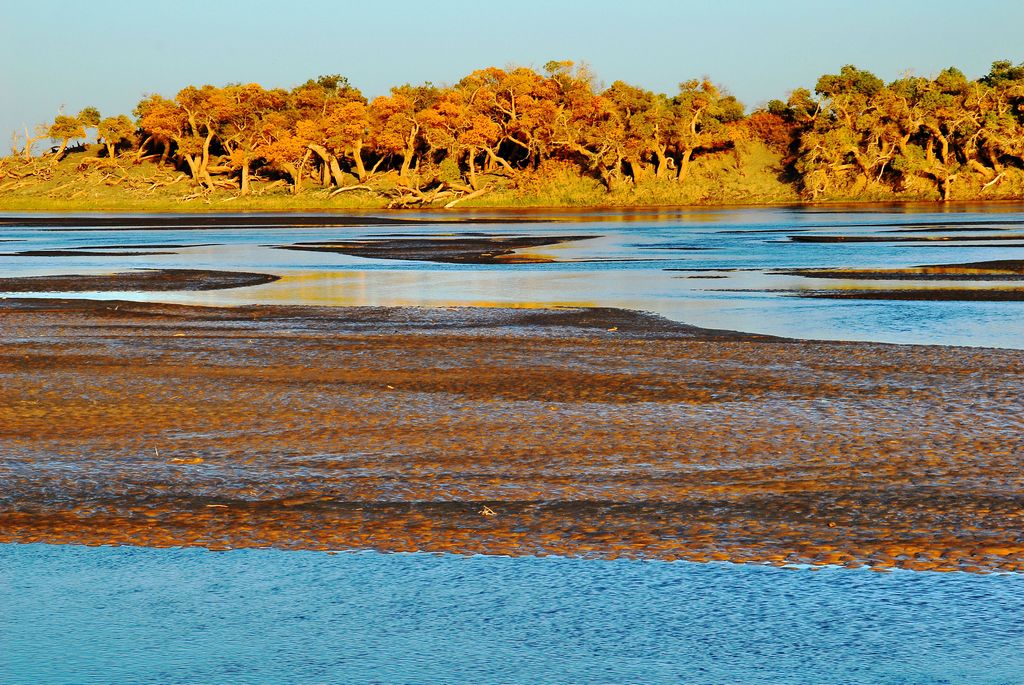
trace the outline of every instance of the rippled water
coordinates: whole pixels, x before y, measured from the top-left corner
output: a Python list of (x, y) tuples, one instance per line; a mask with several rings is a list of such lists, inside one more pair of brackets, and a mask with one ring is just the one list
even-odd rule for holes
[[(282, 275), (284, 279), (265, 286), (199, 293), (108, 293), (75, 295), (159, 300), (203, 304), (284, 303), (344, 305), (501, 305), (510, 306), (599, 305), (649, 311), (695, 325), (798, 337), (1024, 348), (1024, 302), (867, 301), (805, 299), (786, 291), (797, 289), (877, 286), (889, 288), (982, 287), (987, 284), (955, 282), (849, 282), (772, 274), (770, 270), (795, 268), (894, 267), (1024, 258), (1024, 206), (993, 205), (985, 207), (955, 206), (944, 211), (914, 207), (863, 208), (855, 211), (796, 208), (716, 209), (686, 211), (542, 213), (496, 215), (500, 223), (439, 224), (437, 215), (401, 214), (402, 218), (426, 218), (426, 224), (396, 226), (287, 226), (296, 215), (280, 215), (280, 226), (250, 226), (245, 215), (231, 215), (237, 225), (196, 230), (143, 230), (129, 215), (117, 230), (94, 230), (85, 216), (80, 226), (0, 227), (0, 251), (0, 268), (5, 276), (113, 271), (130, 267), (176, 267), (262, 271)], [(478, 265), (373, 259), (335, 254), (273, 249), (272, 245), (386, 236), (455, 235), (480, 232), (498, 235), (584, 235), (592, 238), (528, 251), (559, 262), (546, 264)], [(142, 257), (22, 257), (9, 254), (24, 250), (169, 243), (213, 243), (179, 250), (178, 254)], [(958, 238), (955, 242), (908, 243), (896, 242), (809, 243), (790, 240), (794, 236), (840, 236), (903, 238), (928, 235)], [(180, 225), (187, 229), (193, 220), (183, 214)], [(440, 215), (446, 222), (463, 215)], [(989, 287), (1015, 287), (1003, 281)], [(1021, 240), (991, 240), (1019, 235)]]
[(33, 544), (0, 546), (0, 683), (321, 683), (325, 682), (450, 683), (725, 683), (1018, 684), (1024, 681), (1024, 576), (834, 570), (809, 571), (734, 565), (410, 554), (285, 552), (273, 550), (239, 550), (220, 554), (196, 549), (92, 548)]
[[(558, 559), (294, 552), (251, 550), (219, 553), (197, 550), (0, 545), (0, 683), (126, 683), (519, 682), (1024, 684), (1024, 577), (838, 570), (807, 571), (733, 565)], [(891, 267), (1024, 258), (1024, 207), (996, 206), (939, 212), (900, 207), (857, 210), (762, 209), (522, 215), (523, 221), (463, 225), (294, 227), (289, 225), (253, 227), (239, 214), (236, 225), (193, 231), (185, 215), (180, 229), (143, 230), (128, 217), (118, 230), (91, 231), (87, 217), (77, 226), (0, 227), (1, 276), (110, 272), (131, 267), (233, 269), (280, 274), (283, 280), (258, 287), (199, 293), (86, 293), (73, 296), (157, 300), (204, 304), (279, 303), (350, 305), (600, 305), (645, 310), (696, 325), (811, 338), (1024, 347), (1024, 302), (915, 302), (800, 299), (779, 290), (844, 284), (768, 273), (774, 269), (809, 267)], [(554, 263), (482, 266), (387, 260), (273, 249), (271, 245), (405, 234), (590, 235), (590, 239), (529, 251), (558, 260)], [(795, 235), (908, 235), (921, 227), (946, 236), (1023, 235), (1019, 242), (979, 240), (945, 244), (794, 242)], [(49, 257), (10, 256), (19, 250), (209, 242), (161, 256)]]

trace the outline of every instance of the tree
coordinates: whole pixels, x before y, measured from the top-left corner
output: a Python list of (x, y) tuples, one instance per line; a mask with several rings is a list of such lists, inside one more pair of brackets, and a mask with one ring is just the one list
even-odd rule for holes
[(364, 150), (369, 130), (369, 117), (366, 100), (358, 89), (353, 88), (344, 77), (334, 74), (309, 81), (292, 91), (294, 105), (299, 114), (297, 129), (301, 136), (308, 139), (310, 148), (319, 158), (325, 171), (324, 176), (340, 186), (344, 184), (340, 160), (344, 159), (361, 184), (369, 178), (364, 159)]
[(77, 118), (85, 128), (96, 128), (101, 120), (101, 115), (98, 109), (91, 106), (89, 106), (82, 109), (78, 114)]
[(258, 158), (260, 147), (264, 139), (263, 125), (266, 117), (285, 108), (289, 94), (281, 90), (265, 90), (258, 84), (253, 84), (227, 86), (224, 90), (225, 107), (223, 120), (219, 127), (220, 142), (226, 153), (228, 166), (239, 171), (239, 190), (241, 195), (250, 194), (250, 178), (254, 161)]
[(439, 95), (439, 91), (429, 83), (422, 86), (403, 85), (392, 89), (390, 96), (383, 96), (376, 98), (370, 103), (369, 112), (370, 143), (381, 155), (400, 157), (399, 179), (408, 181), (417, 153), (417, 149), (420, 139), (421, 122), (418, 115), (430, 107)]
[(103, 141), (109, 158), (113, 159), (117, 148), (120, 144), (131, 139), (135, 131), (135, 127), (131, 120), (125, 115), (120, 115), (116, 117), (108, 117), (97, 122), (97, 131), (99, 139)]
[(171, 155), (173, 145), (184, 138), (186, 122), (184, 112), (178, 107), (176, 103), (161, 96), (155, 94), (146, 96), (136, 107), (134, 112), (138, 129), (142, 131), (145, 137), (139, 148), (139, 157), (148, 146), (159, 145), (161, 149), (160, 163), (166, 163)]
[(100, 113), (93, 107), (86, 107), (75, 117), (59, 114), (55, 117), (54, 121), (47, 130), (47, 134), (51, 140), (60, 141), (59, 147), (55, 152), (55, 161), (61, 160), (71, 140), (85, 138), (87, 127), (95, 127), (99, 121)]
[(733, 96), (725, 94), (707, 78), (700, 80), (689, 80), (679, 84), (679, 92), (671, 102), (671, 113), (673, 121), (670, 139), (675, 151), (677, 167), (677, 181), (685, 182), (693, 155), (698, 149), (719, 147), (731, 144), (725, 124), (740, 120), (743, 115), (743, 106)]
[(292, 181), (292, 194), (300, 194), (303, 174), (312, 152), (309, 146), (310, 140), (296, 132), (296, 120), (293, 112), (283, 111), (276, 111), (270, 113), (262, 119), (259, 129), (260, 142), (256, 148), (256, 154), (264, 159), (267, 164), (288, 174)]
[(180, 137), (177, 141), (178, 153), (184, 157), (194, 179), (210, 188), (214, 185), (209, 169), (211, 149), (214, 140), (222, 131), (222, 127), (229, 122), (237, 104), (221, 89), (207, 85), (200, 88), (189, 86), (179, 91), (174, 100), (184, 115), (184, 125), (180, 131)]

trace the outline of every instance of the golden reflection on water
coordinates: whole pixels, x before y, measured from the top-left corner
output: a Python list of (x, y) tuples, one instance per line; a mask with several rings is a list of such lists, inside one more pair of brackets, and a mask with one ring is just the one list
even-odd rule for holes
[(396, 271), (311, 271), (286, 274), (279, 281), (256, 288), (247, 289), (252, 293), (238, 293), (243, 299), (250, 299), (254, 294), (262, 303), (275, 304), (296, 303), (337, 306), (467, 306), (490, 307), (539, 308), (556, 306), (571, 307), (588, 307), (599, 306), (597, 300), (569, 298), (550, 299), (530, 293), (531, 288), (509, 288), (504, 299), (496, 291), (493, 275), (488, 272), (451, 272), (449, 282), (439, 282), (440, 272)]

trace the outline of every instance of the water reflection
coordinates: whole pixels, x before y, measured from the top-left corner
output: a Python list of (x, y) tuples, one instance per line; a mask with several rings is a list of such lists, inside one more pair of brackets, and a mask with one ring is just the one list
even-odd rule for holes
[[(345, 221), (314, 215), (260, 216), (258, 225), (245, 215), (222, 216), (223, 226), (205, 216), (201, 231), (188, 231), (190, 216), (175, 217), (173, 228), (156, 224), (134, 229), (132, 217), (125, 217), (124, 230), (95, 230), (87, 216), (76, 225), (11, 225), (0, 228), (0, 237), (21, 242), (0, 244), (3, 276), (109, 272), (129, 268), (229, 269), (268, 272), (285, 276), (280, 282), (254, 288), (198, 293), (100, 293), (93, 296), (208, 304), (275, 303), (338, 305), (609, 306), (643, 310), (696, 325), (806, 338), (1024, 347), (1024, 302), (809, 300), (798, 297), (802, 290), (876, 287), (890, 289), (921, 288), (922, 284), (894, 281), (856, 283), (771, 273), (776, 270), (816, 268), (886, 268), (1024, 258), (1024, 209), (1019, 205), (968, 206), (911, 205), (895, 207), (549, 211), (448, 214), (404, 213), (401, 218), (423, 221), (392, 227), (369, 223), (372, 217), (344, 217)], [(553, 263), (481, 265), (435, 263), (274, 249), (274, 245), (404, 236), (483, 234), (499, 236), (564, 235), (570, 221), (572, 232), (588, 239), (529, 249), (530, 253)], [(172, 255), (35, 257), (10, 255), (18, 251), (120, 245), (127, 249), (148, 244), (197, 244), (213, 245), (176, 248)], [(956, 238), (954, 242), (793, 242), (789, 235), (872, 237), (923, 235)], [(960, 282), (956, 288), (1008, 288), (1012, 283)], [(997, 237), (1020, 235), (1020, 240), (979, 241), (970, 232)], [(476, 223), (462, 225), (450, 223), (457, 217), (471, 217)], [(930, 281), (929, 289), (950, 284)]]

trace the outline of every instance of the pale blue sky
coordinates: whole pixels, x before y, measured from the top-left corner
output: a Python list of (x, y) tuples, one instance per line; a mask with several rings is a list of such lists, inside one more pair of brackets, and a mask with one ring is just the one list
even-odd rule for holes
[(852, 62), (889, 80), (908, 69), (927, 75), (954, 64), (973, 77), (983, 74), (994, 59), (1024, 60), (1024, 0), (778, 0), (761, 2), (734, 0), (508, 0), (498, 3), (475, 0), (349, 0), (186, 0), (145, 2), (117, 0), (0, 0), (0, 143), (5, 151), (11, 130), (52, 119), (62, 104), (69, 114), (95, 104), (104, 115), (129, 112), (144, 93), (158, 92), (171, 96), (186, 84), (258, 81), (265, 86), (290, 86), (323, 73), (342, 73), (371, 98), (403, 82), (452, 83), (476, 67), (522, 64), (539, 68), (550, 59), (586, 61), (605, 84), (619, 78), (657, 91), (672, 92), (679, 81), (707, 74), (752, 107), (799, 86), (812, 87), (818, 76)]

